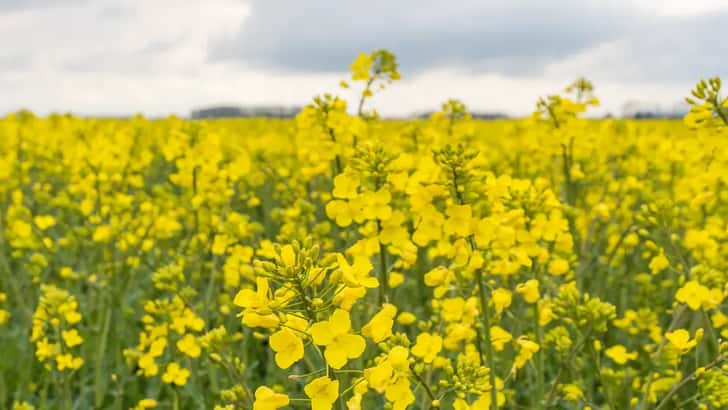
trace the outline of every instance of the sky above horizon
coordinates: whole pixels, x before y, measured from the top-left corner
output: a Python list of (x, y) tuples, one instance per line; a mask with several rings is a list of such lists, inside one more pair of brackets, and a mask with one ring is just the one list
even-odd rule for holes
[(428, 0), (372, 0), (365, 2), (322, 0), (0, 0), (0, 116), (24, 108), (43, 115), (53, 112), (71, 112), (82, 115), (188, 115), (192, 109), (213, 105), (272, 105), (299, 106), (308, 103), (314, 95), (329, 92), (352, 96), (337, 86), (357, 53), (385, 47), (397, 54), (403, 79), (371, 101), (384, 116), (400, 116), (435, 109), (448, 98), (459, 98), (473, 111), (522, 115), (530, 112), (539, 96), (557, 92), (579, 75), (593, 80), (602, 105), (598, 112), (620, 114), (628, 101), (670, 109), (679, 104), (699, 78), (728, 74), (728, 42), (724, 31), (728, 24), (728, 0), (523, 0), (519, 1), (455, 0), (447, 2)]

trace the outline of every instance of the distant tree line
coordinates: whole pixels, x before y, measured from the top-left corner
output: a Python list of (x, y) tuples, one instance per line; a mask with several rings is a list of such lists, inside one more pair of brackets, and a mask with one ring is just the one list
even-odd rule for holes
[(258, 106), (252, 107), (230, 106), (213, 106), (193, 110), (190, 115), (190, 118), (195, 119), (222, 118), (249, 117), (289, 118), (293, 117), (302, 109), (299, 107), (273, 106)]
[[(302, 107), (292, 106), (253, 106), (249, 107), (228, 105), (220, 105), (191, 110), (190, 119), (265, 117), (270, 118), (292, 118), (299, 113)], [(665, 108), (658, 105), (639, 101), (629, 101), (622, 106), (621, 118), (644, 119), (673, 118), (682, 118), (687, 111), (684, 103), (676, 103), (671, 107)], [(483, 120), (494, 120), (511, 118), (508, 114), (500, 112), (472, 112), (472, 118)], [(414, 118), (425, 119), (430, 117), (432, 112), (426, 111), (401, 118)]]
[(640, 101), (627, 101), (622, 108), (622, 118), (641, 119), (675, 119), (682, 118), (688, 110), (686, 104), (682, 102), (678, 102), (667, 108), (661, 106), (657, 104)]
[[(511, 117), (509, 115), (504, 113), (498, 112), (472, 112), (471, 115), (473, 119), (486, 120), (506, 119)], [(425, 112), (413, 116), (414, 118), (425, 119), (429, 118), (433, 112), (429, 111)]]

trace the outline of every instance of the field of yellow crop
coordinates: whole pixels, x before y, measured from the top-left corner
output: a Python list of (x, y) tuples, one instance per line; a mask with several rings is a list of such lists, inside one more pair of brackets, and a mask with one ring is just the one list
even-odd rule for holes
[(689, 101), (694, 106), (684, 121), (587, 120), (582, 113), (598, 103), (590, 82), (579, 80), (560, 93), (539, 100), (532, 118), (487, 122), (473, 121), (464, 105), (452, 99), (428, 120), (388, 121), (377, 118), (368, 98), (399, 80), (395, 57), (383, 50), (356, 59), (347, 87), (362, 90), (360, 100), (348, 102), (330, 95), (319, 96), (293, 120), (83, 119), (62, 114), (40, 119), (25, 111), (0, 119), (0, 409), (389, 409), (728, 409), (728, 100), (721, 100), (719, 79), (699, 83)]

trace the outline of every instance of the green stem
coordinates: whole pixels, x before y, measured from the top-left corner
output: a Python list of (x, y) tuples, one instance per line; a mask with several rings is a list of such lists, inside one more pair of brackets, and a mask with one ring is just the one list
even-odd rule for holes
[(362, 117), (363, 117), (363, 109), (366, 98), (367, 98), (365, 94), (366, 90), (369, 90), (375, 79), (377, 78), (375, 73), (375, 75), (371, 76), (369, 80), (368, 80), (365, 88), (363, 92), (362, 93), (358, 106), (357, 112), (357, 116)]
[(489, 367), (489, 379), (491, 386), (491, 410), (497, 410), (498, 408), (494, 359), (490, 333), (491, 321), (490, 312), (483, 282), (483, 275), (480, 269), (476, 271), (476, 277), (478, 284), (479, 298), (480, 296), (481, 317), (483, 328), (483, 334), (485, 345), (487, 366)]
[(537, 353), (536, 367), (537, 376), (536, 397), (537, 409), (544, 409), (545, 407), (544, 399), (545, 391), (544, 384), (545, 386), (545, 377), (544, 370), (545, 372), (543, 343), (543, 329), (538, 322), (540, 321), (538, 303), (533, 303), (534, 311), (534, 316), (536, 331), (537, 344), (541, 347)]
[[(666, 395), (658, 404), (655, 408), (655, 410), (659, 410), (668, 403), (669, 399), (680, 389), (688, 383), (696, 378), (697, 373), (698, 369), (692, 373), (673, 386), (672, 388)], [(727, 358), (721, 354), (710, 363), (701, 369), (704, 371), (710, 370), (712, 368), (718, 366), (721, 362)]]
[(98, 345), (96, 361), (96, 368), (94, 372), (94, 398), (95, 406), (98, 408), (102, 406), (106, 391), (107, 385), (102, 363), (104, 363), (104, 358), (107, 351), (108, 336), (110, 328), (112, 316), (112, 306), (110, 302), (105, 302), (109, 304), (105, 308), (104, 321), (101, 330), (101, 338)]
[[(646, 401), (649, 401), (649, 395), (652, 384), (654, 377), (655, 371), (651, 370), (648, 376), (646, 384), (645, 391), (637, 406), (637, 410), (642, 410)], [(679, 309), (673, 313), (673, 317), (669, 326), (665, 333), (672, 332), (676, 328), (679, 321), (682, 316), (686, 310), (686, 305), (681, 305)], [(667, 339), (663, 335), (663, 339), (657, 350), (653, 355), (655, 359), (659, 358), (659, 357), (667, 343)]]
[[(341, 173), (343, 169), (341, 161), (341, 159), (338, 153), (335, 155), (334, 164), (334, 175), (332, 178)], [(336, 144), (337, 142), (334, 131), (333, 129), (329, 128), (328, 130), (331, 141), (335, 143)]]
[(577, 355), (588, 341), (592, 334), (593, 328), (590, 326), (578, 343), (572, 347), (566, 358), (562, 362), (556, 375), (553, 381), (548, 395), (545, 402), (544, 407), (546, 408), (550, 407), (552, 400), (553, 400), (561, 378), (567, 366), (569, 366)]
[[(218, 259), (217, 254), (212, 256), (211, 264), (205, 296), (205, 300), (204, 304), (205, 308), (205, 312), (207, 317), (209, 323), (212, 316), (211, 308), (213, 308), (212, 303), (212, 299), (215, 288), (215, 284), (216, 280)], [(205, 326), (210, 326), (208, 322)]]
[[(426, 393), (430, 400), (430, 404), (436, 400), (436, 398), (434, 394), (428, 385), (421, 376), (417, 373), (416, 372), (413, 365), (410, 365), (410, 368), (411, 372), (419, 383), (422, 385), (425, 390)], [(430, 406), (425, 406), (428, 407)]]
[[(489, 369), (489, 380), (491, 387), (491, 410), (498, 410), (497, 394), (495, 372), (494, 358), (490, 332), (491, 324), (490, 312), (484, 284), (483, 273), (481, 269), (476, 269), (476, 278), (480, 302), (480, 313), (482, 325), (483, 342), (485, 343), (485, 361)], [(458, 171), (452, 166), (450, 169), (455, 196), (461, 206), (466, 204), (465, 199), (460, 191), (458, 181)], [(478, 251), (478, 249), (472, 235), (467, 238), (472, 253)]]
[(176, 389), (172, 388), (173, 392), (173, 409), (175, 410), (179, 410), (180, 408), (179, 397), (178, 393)]
[[(380, 284), (379, 289), (379, 305), (381, 306), (388, 301), (388, 296), (389, 291), (387, 273), (388, 268), (387, 265), (386, 248), (382, 242), (380, 237), (379, 242), (379, 253), (380, 263), (379, 280)], [(381, 221), (377, 220), (378, 235), (381, 235), (382, 230), (381, 225)]]
[(719, 116), (724, 123), (724, 124), (728, 126), (728, 117), (723, 111), (720, 102), (717, 97), (711, 101), (714, 106), (718, 116)]

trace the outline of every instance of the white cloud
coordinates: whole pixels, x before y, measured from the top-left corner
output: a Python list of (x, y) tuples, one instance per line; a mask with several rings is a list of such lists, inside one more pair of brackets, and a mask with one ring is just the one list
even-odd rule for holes
[[(0, 89), (0, 114), (26, 107), (42, 114), (56, 111), (89, 114), (188, 114), (192, 108), (216, 103), (301, 105), (322, 92), (337, 91), (338, 80), (344, 77), (349, 60), (362, 49), (387, 46), (400, 51), (404, 80), (376, 97), (372, 103), (385, 115), (402, 115), (434, 109), (447, 98), (460, 98), (475, 110), (503, 111), (514, 114), (528, 114), (539, 96), (557, 91), (580, 74), (594, 79), (606, 112), (618, 113), (626, 100), (654, 101), (669, 106), (682, 98), (700, 76), (728, 74), (728, 44), (714, 41), (728, 23), (728, 11), (723, 2), (705, 0), (613, 2), (558, 0), (563, 8), (547, 7), (539, 0), (511, 3), (464, 0), (456, 7), (428, 0), (398, 3), (375, 1), (369, 13), (358, 3), (327, 2), (267, 1), (262, 15), (256, 15), (256, 5), (240, 0), (78, 0), (61, 3), (48, 0), (4, 0), (0, 9)], [(377, 20), (377, 13), (391, 13)]]

